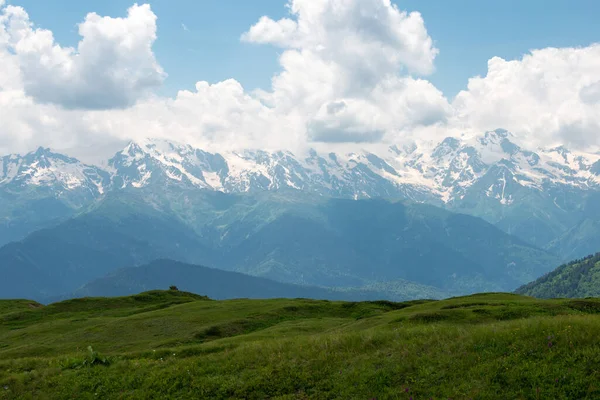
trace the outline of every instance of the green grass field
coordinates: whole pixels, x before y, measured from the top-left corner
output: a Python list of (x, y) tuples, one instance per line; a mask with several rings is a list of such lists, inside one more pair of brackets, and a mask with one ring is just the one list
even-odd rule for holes
[(540, 300), (508, 294), (485, 294), (439, 301), (347, 303), (309, 300), (246, 300), (214, 301), (184, 292), (151, 292), (126, 298), (74, 300), (47, 306), (28, 301), (0, 301), (0, 399), (389, 399), (600, 399), (600, 300)]

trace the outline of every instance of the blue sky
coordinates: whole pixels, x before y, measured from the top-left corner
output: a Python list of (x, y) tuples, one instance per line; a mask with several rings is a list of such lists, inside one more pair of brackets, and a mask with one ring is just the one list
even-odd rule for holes
[[(451, 99), (457, 92), (466, 87), (469, 77), (486, 74), (488, 60), (494, 56), (510, 59), (519, 59), (532, 48), (585, 46), (600, 40), (600, 0), (513, 0), (493, 1), (471, 0), (404, 0), (395, 2), (402, 10), (421, 11), (428, 31), (440, 52), (435, 62), (436, 72), (427, 78)], [(161, 92), (172, 97), (178, 89), (191, 89), (197, 80), (205, 80), (212, 83), (231, 78), (238, 80), (246, 89), (269, 88), (271, 77), (280, 69), (277, 60), (280, 50), (274, 47), (240, 42), (239, 37), (264, 14), (276, 20), (288, 14), (284, 0), (150, 0), (151, 7), (158, 18), (158, 39), (154, 47), (157, 59), (169, 75)], [(52, 30), (58, 42), (64, 45), (75, 45), (79, 39), (74, 25), (82, 21), (87, 12), (94, 11), (101, 15), (124, 16), (132, 0), (55, 0), (51, 1), (29, 0), (8, 0), (10, 4), (24, 6), (37, 26)], [(183, 30), (182, 23), (190, 30)]]

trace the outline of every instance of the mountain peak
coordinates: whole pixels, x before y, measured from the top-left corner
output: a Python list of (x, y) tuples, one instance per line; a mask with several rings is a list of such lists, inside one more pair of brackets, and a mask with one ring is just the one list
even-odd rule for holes
[(448, 155), (457, 151), (461, 146), (461, 142), (459, 139), (452, 137), (447, 137), (435, 148), (431, 156), (435, 158), (440, 158)]
[(103, 193), (107, 182), (108, 174), (98, 168), (83, 164), (78, 160), (59, 153), (55, 153), (50, 148), (41, 147), (23, 156), (12, 155), (4, 158), (4, 162), (0, 163), (0, 185), (17, 192), (21, 190), (33, 187), (49, 190), (57, 197), (61, 197), (67, 192), (76, 192), (80, 189), (85, 192), (82, 196), (86, 198), (90, 196), (94, 197)]
[(506, 140), (509, 140), (515, 136), (508, 131), (503, 129), (497, 129), (492, 131), (486, 131), (482, 138), (481, 136), (478, 141), (484, 146), (492, 144), (499, 144)]
[(572, 152), (563, 145), (561, 145), (556, 147), (555, 147), (548, 150), (548, 152), (552, 152), (557, 153), (566, 159), (569, 154)]
[(80, 164), (80, 161), (74, 158), (67, 156), (63, 154), (54, 152), (50, 148), (40, 147), (35, 151), (31, 152), (27, 154), (23, 157), (24, 163), (38, 163), (43, 166), (47, 167), (56, 162), (61, 162), (67, 164)]
[(497, 129), (495, 130), (486, 132), (486, 136), (494, 136), (500, 138), (508, 139), (509, 138), (514, 137), (514, 135), (510, 132), (504, 129)]
[(34, 152), (33, 153), (36, 157), (47, 156), (52, 154), (50, 148), (45, 148), (41, 146)]
[(145, 153), (144, 152), (143, 148), (145, 147), (143, 143), (135, 141), (132, 141), (128, 143), (128, 144), (120, 153), (123, 155), (134, 156), (141, 153)]

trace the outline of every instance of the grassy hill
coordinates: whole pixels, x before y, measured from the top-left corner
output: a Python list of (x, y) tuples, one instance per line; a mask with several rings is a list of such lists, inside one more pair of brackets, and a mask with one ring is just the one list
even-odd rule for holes
[(550, 273), (545, 275), (537, 280), (518, 289), (516, 293), (542, 298), (571, 298), (600, 297), (600, 252), (598, 254), (574, 261), (563, 265)]
[(45, 306), (25, 301), (0, 301), (0, 399), (76, 398), (81, 399), (181, 399), (197, 398), (218, 399), (430, 399), (600, 399), (600, 346), (596, 338), (600, 328), (600, 300), (541, 300), (509, 294), (486, 294), (436, 301), (346, 303), (314, 300), (240, 300), (218, 301), (184, 292), (156, 291), (129, 297), (77, 299)]

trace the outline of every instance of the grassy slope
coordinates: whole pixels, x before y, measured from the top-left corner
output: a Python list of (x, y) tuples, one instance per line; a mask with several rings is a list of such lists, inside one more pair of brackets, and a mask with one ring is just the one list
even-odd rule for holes
[(42, 307), (40, 304), (34, 301), (24, 300), (0, 300), (0, 316), (8, 313), (12, 313), (18, 311), (23, 311), (37, 308)]
[[(596, 339), (600, 328), (600, 300), (540, 300), (508, 294), (478, 295), (441, 301), (348, 303), (310, 300), (246, 300), (214, 301), (182, 292), (153, 292), (126, 298), (75, 300), (35, 309), (16, 301), (14, 310), (0, 302), (0, 399), (9, 398), (104, 398), (166, 399), (171, 398), (328, 399), (332, 398), (383, 399), (470, 399), (596, 399), (600, 397), (600, 345)], [(102, 356), (89, 356), (86, 349), (90, 345)]]

